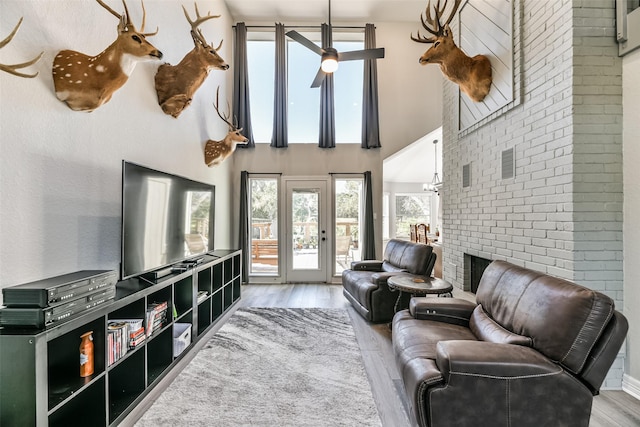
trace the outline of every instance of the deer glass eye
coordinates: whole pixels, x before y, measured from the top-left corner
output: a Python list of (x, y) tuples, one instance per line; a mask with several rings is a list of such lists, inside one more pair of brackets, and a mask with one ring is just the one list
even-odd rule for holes
[(440, 41), (437, 41), (435, 42), (433, 47), (435, 48), (436, 46), (437, 48), (440, 43)]
[(132, 39), (139, 43), (141, 43), (141, 40), (139, 36), (137, 35), (132, 35)]

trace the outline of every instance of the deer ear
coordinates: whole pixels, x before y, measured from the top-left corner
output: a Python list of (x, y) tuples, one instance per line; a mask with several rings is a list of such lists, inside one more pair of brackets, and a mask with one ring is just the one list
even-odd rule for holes
[(447, 24), (446, 23), (444, 30), (444, 36), (448, 38), (453, 39), (453, 35), (449, 25)]

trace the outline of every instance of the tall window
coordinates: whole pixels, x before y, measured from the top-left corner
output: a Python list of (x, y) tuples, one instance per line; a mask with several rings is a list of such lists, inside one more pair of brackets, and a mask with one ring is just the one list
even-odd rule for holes
[(417, 224), (422, 223), (427, 224), (431, 224), (431, 214), (430, 210), (432, 193), (417, 193), (413, 194), (397, 194), (395, 198), (396, 210), (396, 237), (410, 239), (410, 224)]
[[(254, 138), (256, 143), (270, 143), (272, 135), (273, 121), (275, 58), (275, 50), (273, 38), (273, 34), (271, 34), (271, 40), (259, 40), (247, 41), (247, 56), (249, 72), (248, 71), (251, 112), (251, 119)], [(258, 33), (264, 36), (264, 33)]]
[(250, 210), (251, 216), (251, 262), (250, 273), (261, 275), (277, 275), (279, 262), (278, 219), (278, 178), (250, 178), (251, 204)]
[[(289, 143), (318, 143), (320, 108), (320, 88), (310, 88), (320, 65), (320, 56), (295, 41), (287, 39), (288, 76), (288, 105)], [(270, 143), (272, 134), (275, 55), (273, 33), (249, 32), (247, 46), (249, 85), (253, 132), (256, 143)], [(336, 132), (336, 143), (360, 143), (362, 118), (363, 60), (340, 62), (338, 70), (334, 73)], [(364, 33), (340, 33), (334, 30), (333, 35), (333, 46), (340, 52), (364, 49)], [(320, 46), (320, 31), (299, 32)]]
[(363, 179), (345, 178), (335, 178), (335, 185), (335, 274), (340, 274), (345, 269), (350, 267), (351, 261), (361, 261), (361, 238), (363, 203)]

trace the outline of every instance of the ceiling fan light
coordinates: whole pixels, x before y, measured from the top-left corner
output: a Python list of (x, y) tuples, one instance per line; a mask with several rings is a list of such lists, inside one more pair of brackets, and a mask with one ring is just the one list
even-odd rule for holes
[(336, 71), (338, 67), (338, 55), (336, 50), (332, 48), (326, 48), (324, 53), (322, 55), (321, 69), (326, 73), (332, 73)]

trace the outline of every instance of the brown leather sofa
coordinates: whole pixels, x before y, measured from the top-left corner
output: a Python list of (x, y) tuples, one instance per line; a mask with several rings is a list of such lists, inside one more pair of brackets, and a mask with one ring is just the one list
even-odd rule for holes
[[(425, 244), (395, 239), (391, 239), (386, 246), (383, 260), (373, 260), (352, 262), (351, 269), (344, 270), (342, 274), (343, 293), (357, 311), (366, 319), (374, 323), (391, 321), (395, 313), (394, 306), (397, 300), (398, 293), (389, 289), (387, 280), (390, 276), (398, 274), (412, 274), (418, 276), (430, 276), (436, 261), (436, 256), (432, 251), (432, 247)], [(403, 292), (399, 307), (406, 308), (410, 299), (410, 295)]]
[(613, 300), (605, 295), (564, 280), (500, 261), (494, 261), (485, 269), (476, 294), (477, 304), (454, 298), (412, 298), (409, 308), (395, 314), (392, 325), (392, 337), (395, 356), (414, 417), (420, 426), (490, 426), (495, 427), (588, 426), (593, 400), (624, 341), (629, 326), (625, 317), (615, 309)]

